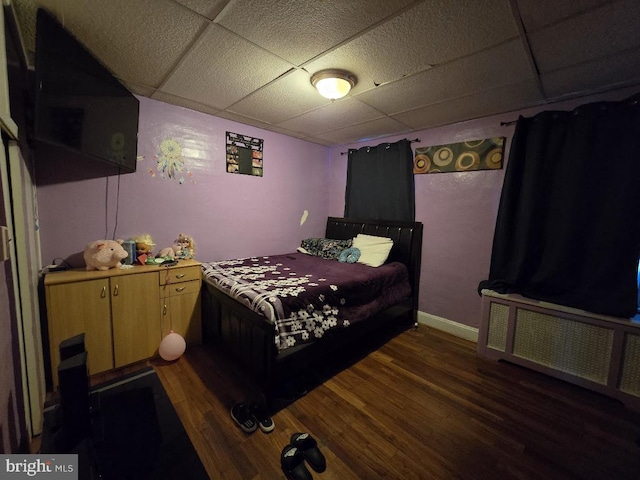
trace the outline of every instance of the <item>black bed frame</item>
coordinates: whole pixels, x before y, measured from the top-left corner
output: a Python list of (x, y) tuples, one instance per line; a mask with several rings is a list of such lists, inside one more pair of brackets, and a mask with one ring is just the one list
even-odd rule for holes
[(338, 239), (350, 239), (361, 233), (392, 238), (394, 242), (388, 261), (402, 262), (408, 267), (412, 293), (410, 298), (364, 321), (353, 324), (349, 328), (330, 332), (316, 342), (295, 347), (279, 352), (275, 345), (275, 331), (273, 322), (254, 312), (206, 282), (203, 282), (203, 331), (205, 342), (222, 346), (251, 375), (268, 399), (278, 384), (302, 373), (318, 362), (361, 337), (390, 324), (402, 325), (407, 328), (417, 324), (417, 318), (423, 225), (419, 222), (400, 222), (328, 217), (325, 238)]

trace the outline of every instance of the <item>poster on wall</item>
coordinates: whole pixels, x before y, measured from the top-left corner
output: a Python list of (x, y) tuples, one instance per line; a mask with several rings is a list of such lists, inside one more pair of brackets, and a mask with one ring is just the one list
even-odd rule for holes
[(263, 177), (263, 140), (257, 138), (226, 131), (226, 171), (229, 173), (244, 174)]
[(503, 164), (504, 148), (505, 137), (495, 137), (490, 139), (472, 140), (453, 144), (423, 147), (416, 147), (415, 152), (413, 172), (417, 174), (455, 172), (501, 169)]

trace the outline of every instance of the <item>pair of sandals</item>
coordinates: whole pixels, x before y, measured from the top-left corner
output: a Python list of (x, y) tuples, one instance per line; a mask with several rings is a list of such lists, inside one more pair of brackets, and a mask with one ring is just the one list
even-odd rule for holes
[(268, 433), (274, 430), (275, 424), (268, 411), (265, 405), (261, 403), (253, 403), (249, 406), (241, 402), (234, 405), (233, 406), (230, 413), (232, 418), (241, 429), (246, 433), (253, 433), (258, 427), (263, 433)]
[(312, 480), (312, 475), (306, 467), (305, 462), (315, 471), (320, 473), (326, 470), (326, 459), (318, 447), (316, 440), (307, 433), (294, 433), (291, 437), (290, 444), (285, 447), (281, 454), (281, 467), (288, 480)]

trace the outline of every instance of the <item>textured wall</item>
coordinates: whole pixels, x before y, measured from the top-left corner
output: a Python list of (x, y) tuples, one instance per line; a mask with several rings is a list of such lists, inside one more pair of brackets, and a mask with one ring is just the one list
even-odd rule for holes
[[(416, 220), (424, 223), (423, 249), (419, 306), (420, 311), (459, 323), (475, 327), (479, 326), (480, 298), (477, 292), (478, 283), (488, 277), (494, 229), (505, 170), (497, 170), (416, 175)], [(411, 147), (439, 145), (500, 136), (506, 137), (505, 166), (515, 126), (500, 126), (500, 122), (516, 120), (519, 115), (530, 116), (543, 110), (570, 110), (581, 104), (608, 99), (615, 100), (627, 98), (636, 92), (631, 89), (608, 94), (507, 114), (412, 133), (408, 135), (390, 137), (384, 140), (392, 143), (402, 138), (421, 139)], [(340, 216), (344, 214), (344, 192), (346, 184), (347, 155), (340, 154), (350, 148), (359, 148), (366, 145), (376, 145), (382, 141), (368, 141), (332, 149), (330, 169), (331, 185), (329, 215)]]
[[(179, 232), (192, 234), (196, 241), (198, 259), (209, 260), (294, 251), (303, 237), (322, 235), (327, 214), (327, 151), (325, 147), (141, 97), (137, 173), (116, 177), (103, 178), (39, 186), (37, 190), (39, 208), (43, 262), (47, 264), (57, 257), (67, 258), (79, 252), (91, 241), (103, 238), (124, 238), (141, 233), (150, 233), (159, 249), (172, 244)], [(225, 138), (226, 130), (264, 139), (264, 177), (226, 173)], [(180, 147), (179, 159), (162, 152), (163, 141), (174, 139)], [(174, 168), (172, 178), (158, 170), (158, 160), (168, 160), (173, 167), (182, 166), (182, 172)], [(300, 222), (305, 209), (309, 212), (307, 221), (301, 227)]]
[[(310, 143), (151, 100), (141, 99), (139, 150), (141, 157), (136, 174), (121, 176), (118, 224), (115, 220), (117, 177), (38, 187), (43, 263), (78, 252), (90, 241), (110, 236), (122, 237), (145, 232), (152, 234), (159, 248), (170, 245), (179, 232), (191, 233), (196, 238), (199, 260), (209, 260), (294, 251), (301, 239), (323, 234), (326, 215), (343, 216), (347, 157), (340, 152), (381, 141), (364, 142), (330, 149)], [(423, 253), (419, 309), (423, 312), (470, 326), (478, 326), (480, 307), (477, 284), (488, 276), (494, 227), (505, 170), (416, 175), (416, 219), (424, 223)], [(519, 114), (530, 116), (544, 109), (570, 109), (590, 101), (625, 98), (636, 92), (627, 90), (604, 95), (412, 133), (407, 138), (421, 138), (413, 147), (444, 144), (505, 135), (507, 156), (514, 127), (500, 127), (500, 121), (516, 120)], [(225, 173), (225, 134), (227, 130), (264, 139), (264, 178)], [(162, 141), (173, 137), (181, 146), (185, 167), (180, 178), (162, 178), (156, 167)], [(309, 212), (308, 221), (299, 226), (304, 210)], [(396, 136), (384, 140), (394, 141), (406, 136)]]
[[(423, 248), (419, 309), (423, 312), (471, 326), (477, 326), (479, 321), (480, 299), (476, 292), (477, 283), (488, 275), (493, 230), (505, 170), (485, 170), (472, 172), (416, 175), (416, 220), (424, 223)], [(402, 138), (421, 139), (411, 147), (445, 144), (498, 136), (507, 136), (507, 151), (513, 127), (500, 127), (498, 119), (473, 122), (423, 131), (406, 136), (393, 137), (388, 141), (395, 141)], [(329, 215), (341, 215), (344, 211), (344, 194), (340, 198), (337, 192), (344, 191), (346, 183), (347, 155), (340, 154), (348, 149), (344, 147), (332, 151), (332, 177), (335, 181), (335, 194), (331, 196)], [(368, 143), (349, 145), (349, 148), (358, 148)], [(369, 142), (373, 145), (381, 142)]]

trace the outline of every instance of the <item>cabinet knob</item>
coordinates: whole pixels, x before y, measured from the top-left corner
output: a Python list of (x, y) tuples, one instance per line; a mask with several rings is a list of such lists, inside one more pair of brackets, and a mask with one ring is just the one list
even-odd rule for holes
[(167, 311), (167, 306), (165, 303), (163, 306), (163, 310), (162, 314), (165, 315), (166, 315)]
[(181, 292), (187, 287), (182, 286), (184, 287), (177, 287), (176, 290), (177, 292)]
[(179, 279), (183, 278), (186, 274), (176, 274), (176, 278)]
[(103, 286), (102, 289), (100, 296), (101, 298), (105, 298), (106, 296), (106, 286)]
[(119, 291), (119, 287), (117, 283), (114, 288), (114, 292), (113, 294), (114, 296), (118, 296)]

